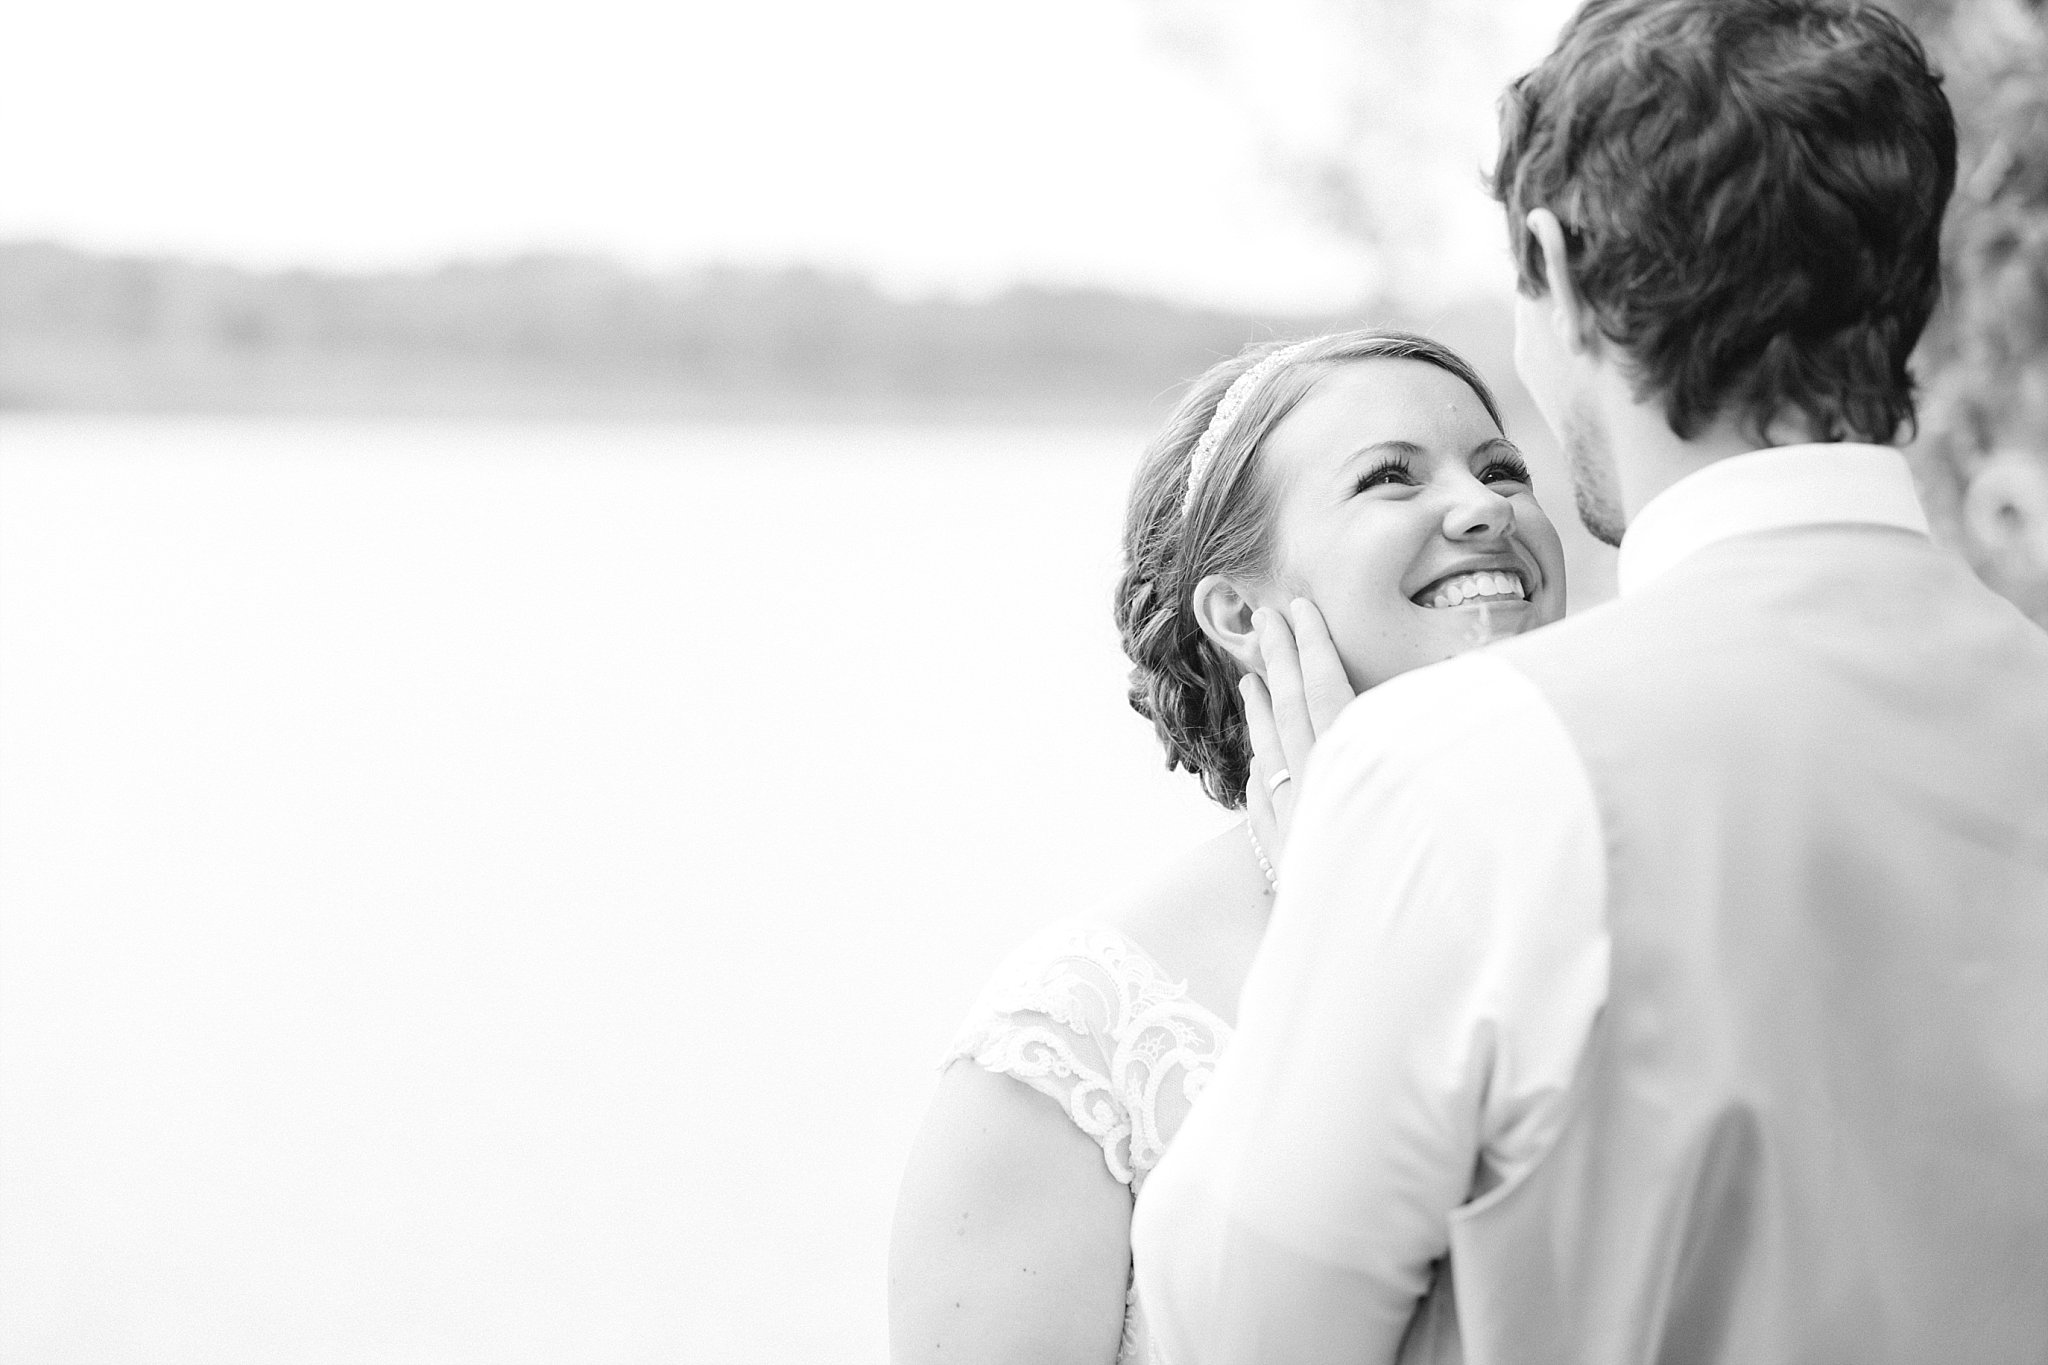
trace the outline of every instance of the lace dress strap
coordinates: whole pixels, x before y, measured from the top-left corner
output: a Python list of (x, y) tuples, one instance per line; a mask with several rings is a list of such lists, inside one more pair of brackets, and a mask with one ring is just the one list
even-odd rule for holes
[(1160, 1156), (1228, 1041), (1230, 1026), (1187, 995), (1186, 984), (1172, 981), (1145, 952), (1114, 928), (1065, 920), (1022, 944), (990, 979), (941, 1063), (967, 1058), (995, 1073), (1012, 1076), (1058, 1102), (1074, 1123), (1100, 1146), (1110, 1175), (1137, 1190)]

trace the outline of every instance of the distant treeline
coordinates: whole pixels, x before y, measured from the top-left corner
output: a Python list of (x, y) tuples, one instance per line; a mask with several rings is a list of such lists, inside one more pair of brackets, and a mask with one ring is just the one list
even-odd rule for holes
[(983, 302), (892, 299), (858, 276), (807, 269), (708, 268), (657, 276), (602, 259), (540, 255), (412, 272), (254, 271), (215, 263), (96, 255), (47, 243), (0, 243), (0, 408), (33, 409), (522, 415), (1155, 418), (1183, 382), (1250, 339), (1348, 323), (1348, 318), (1253, 317), (1098, 290), (1020, 287)]

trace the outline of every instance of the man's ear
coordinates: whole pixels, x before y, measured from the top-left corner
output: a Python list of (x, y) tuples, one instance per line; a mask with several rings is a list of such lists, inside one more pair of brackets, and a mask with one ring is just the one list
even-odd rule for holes
[(1205, 635), (1247, 672), (1263, 675), (1263, 663), (1252, 618), (1255, 607), (1235, 580), (1222, 575), (1211, 574), (1199, 581), (1192, 595), (1191, 606), (1196, 621)]
[(1526, 225), (1537, 241), (1543, 258), (1546, 294), (1552, 326), (1560, 342), (1572, 352), (1589, 355), (1597, 351), (1600, 334), (1594, 320), (1577, 292), (1570, 273), (1567, 246), (1562, 223), (1548, 208), (1535, 208), (1526, 215)]

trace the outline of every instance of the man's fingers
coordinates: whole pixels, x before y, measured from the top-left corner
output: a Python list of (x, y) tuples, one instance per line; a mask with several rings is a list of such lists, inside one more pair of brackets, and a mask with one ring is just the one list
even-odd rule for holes
[(1287, 766), (1275, 720), (1268, 688), (1256, 675), (1247, 674), (1240, 681), (1239, 688), (1243, 701), (1247, 728), (1253, 751), (1253, 776), (1262, 785), (1269, 782), (1272, 774)]
[(1297, 647), (1286, 617), (1277, 611), (1261, 607), (1253, 616), (1265, 669), (1265, 685), (1277, 738), (1274, 766), (1291, 770), (1306, 764), (1316, 737), (1305, 693), (1305, 682)]
[(1277, 858), (1284, 836), (1284, 810), (1292, 811), (1293, 781), (1283, 783), (1277, 793), (1271, 787), (1271, 777), (1285, 765), (1278, 757), (1279, 742), (1267, 689), (1256, 675), (1246, 675), (1239, 684), (1252, 752), (1246, 796), (1247, 811), (1254, 833), (1271, 858)]
[(1313, 732), (1318, 738), (1326, 732), (1355, 694), (1325, 621), (1317, 607), (1307, 599), (1295, 598), (1290, 605), (1289, 617), (1302, 679), (1304, 703)]

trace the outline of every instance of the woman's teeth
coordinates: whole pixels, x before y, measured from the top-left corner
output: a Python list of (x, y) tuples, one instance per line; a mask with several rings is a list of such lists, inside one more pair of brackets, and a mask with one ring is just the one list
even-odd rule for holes
[(1438, 585), (1425, 604), (1432, 608), (1447, 608), (1483, 600), (1527, 600), (1527, 593), (1519, 574), (1499, 571), (1485, 571), (1459, 575)]

